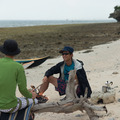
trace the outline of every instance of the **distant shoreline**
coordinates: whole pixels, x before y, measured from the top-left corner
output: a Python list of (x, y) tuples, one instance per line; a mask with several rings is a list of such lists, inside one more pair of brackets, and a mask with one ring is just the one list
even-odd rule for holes
[[(55, 57), (59, 55), (59, 50), (60, 50), (65, 46), (71, 46), (77, 51), (88, 49), (89, 49), (96, 45), (103, 44), (120, 39), (120, 24), (118, 23), (96, 23), (92, 24), (74, 24), (60, 25), (56, 25), (36, 26), (23, 27), (5, 28), (0, 28), (0, 45), (2, 45), (5, 39), (13, 39), (17, 41), (22, 52), (21, 51), (20, 55), (16, 56), (16, 58), (31, 58), (48, 56)], [(4, 55), (0, 53), (0, 57), (2, 57)]]
[(0, 28), (16, 27), (18, 27), (30, 26), (34, 26), (49, 25), (58, 25), (73, 24), (82, 24), (97, 23), (112, 23), (110, 22), (114, 23), (117, 21), (114, 20), (0, 20)]

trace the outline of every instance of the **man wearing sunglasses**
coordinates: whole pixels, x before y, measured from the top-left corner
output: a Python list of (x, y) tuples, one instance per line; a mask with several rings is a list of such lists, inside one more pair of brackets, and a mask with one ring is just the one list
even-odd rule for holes
[[(69, 73), (70, 71), (75, 69), (76, 71), (76, 75), (75, 79), (76, 77), (78, 81), (77, 94), (79, 98), (81, 94), (83, 97), (84, 95), (86, 87), (87, 89), (88, 87), (88, 92), (87, 97), (91, 97), (90, 96), (92, 92), (88, 81), (87, 78), (85, 71), (83, 67), (83, 65), (82, 61), (77, 60), (73, 59), (73, 55), (74, 49), (72, 47), (68, 46), (65, 47), (61, 50), (58, 52), (62, 54), (63, 60), (64, 61), (60, 62), (46, 71), (45, 75), (43, 79), (43, 82), (41, 86), (39, 91), (39, 95), (42, 95), (47, 89), (49, 85), (49, 83), (52, 83), (55, 87), (55, 88), (59, 93), (60, 97), (61, 95), (65, 95), (66, 86), (67, 80), (68, 82)], [(59, 73), (59, 78), (57, 78), (52, 75), (57, 74)]]

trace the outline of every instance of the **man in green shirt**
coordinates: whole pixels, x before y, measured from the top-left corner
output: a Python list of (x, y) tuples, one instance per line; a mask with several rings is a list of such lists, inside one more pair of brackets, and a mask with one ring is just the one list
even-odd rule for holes
[[(27, 89), (27, 85), (26, 78), (23, 66), (22, 65), (18, 63), (13, 60), (14, 56), (20, 53), (20, 48), (19, 50), (18, 45), (16, 41), (12, 40), (6, 40), (2, 46), (0, 46), (0, 51), (5, 54), (5, 57), (0, 59), (0, 111), (3, 112), (16, 112), (16, 111), (26, 107), (27, 106), (33, 103), (37, 104), (38, 102), (38, 100), (36, 98), (37, 95), (36, 94), (34, 91), (29, 92)], [(20, 92), (24, 97), (25, 98), (17, 98), (16, 95), (16, 89), (17, 85)]]

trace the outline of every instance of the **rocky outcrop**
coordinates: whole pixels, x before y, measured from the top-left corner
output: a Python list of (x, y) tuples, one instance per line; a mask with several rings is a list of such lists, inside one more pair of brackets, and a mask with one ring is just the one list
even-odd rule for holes
[[(100, 103), (107, 104), (115, 102), (116, 97), (116, 93), (114, 89), (110, 89), (112, 88), (106, 86), (102, 86), (102, 91), (99, 91), (93, 92), (91, 98), (91, 102), (94, 104), (99, 104)], [(105, 88), (106, 88), (106, 89), (105, 90)]]
[(100, 104), (98, 103), (103, 104), (101, 103), (106, 104), (107, 104), (115, 102), (115, 97), (116, 99), (115, 95), (116, 97), (115, 91), (112, 90), (107, 92), (106, 93), (98, 91), (97, 92), (93, 92), (92, 96), (91, 97), (91, 102), (94, 104)]
[(117, 22), (120, 22), (120, 10), (115, 10), (114, 12), (110, 14), (109, 18), (113, 18), (117, 20)]

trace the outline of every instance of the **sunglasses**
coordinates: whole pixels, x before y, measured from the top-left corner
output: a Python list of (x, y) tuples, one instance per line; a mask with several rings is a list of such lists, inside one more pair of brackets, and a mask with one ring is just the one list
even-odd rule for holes
[(62, 53), (62, 55), (69, 55), (71, 53)]

